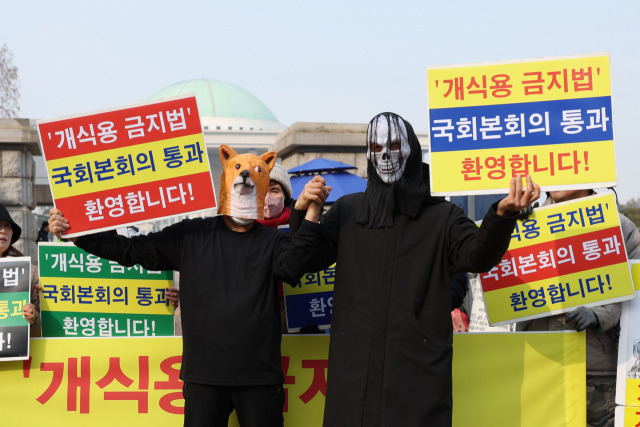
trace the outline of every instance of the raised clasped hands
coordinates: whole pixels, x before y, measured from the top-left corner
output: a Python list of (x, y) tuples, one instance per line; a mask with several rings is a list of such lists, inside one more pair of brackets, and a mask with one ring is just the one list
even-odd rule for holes
[(307, 214), (304, 218), (316, 223), (319, 220), (321, 209), (332, 188), (331, 186), (326, 186), (326, 182), (322, 176), (317, 175), (306, 184), (295, 205), (295, 210), (307, 210)]

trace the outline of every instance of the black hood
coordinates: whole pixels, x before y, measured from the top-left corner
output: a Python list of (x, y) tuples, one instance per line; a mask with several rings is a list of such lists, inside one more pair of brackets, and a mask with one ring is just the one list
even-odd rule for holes
[(387, 128), (392, 129), (391, 123), (395, 123), (395, 128), (399, 129), (398, 122), (402, 121), (406, 127), (410, 153), (407, 159), (403, 175), (399, 180), (388, 185), (380, 178), (370, 156), (367, 165), (368, 182), (357, 222), (368, 228), (377, 228), (393, 226), (393, 212), (395, 212), (415, 218), (419, 212), (425, 198), (429, 196), (428, 171), (425, 180), (423, 174), (422, 152), (418, 139), (410, 123), (397, 114), (386, 112), (377, 115), (369, 123), (367, 134), (367, 144), (376, 140), (376, 124), (378, 120), (385, 120), (391, 125)]

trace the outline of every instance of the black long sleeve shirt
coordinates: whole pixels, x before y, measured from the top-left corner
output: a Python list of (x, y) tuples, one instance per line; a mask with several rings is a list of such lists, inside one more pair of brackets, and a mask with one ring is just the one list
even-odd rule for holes
[(281, 231), (264, 227), (257, 223), (247, 232), (235, 232), (226, 227), (222, 216), (212, 218), (186, 220), (149, 235), (130, 238), (104, 233), (80, 237), (76, 242), (77, 246), (100, 257), (116, 261), (125, 266), (139, 264), (150, 270), (180, 270), (180, 297), (183, 333), (183, 353), (181, 379), (188, 382), (215, 385), (233, 385), (238, 386), (276, 384), (283, 382), (280, 358), (280, 318), (277, 300), (277, 280), (295, 283), (304, 272), (295, 267), (304, 263), (304, 241), (299, 239), (295, 256), (290, 251), (290, 240), (287, 234)]

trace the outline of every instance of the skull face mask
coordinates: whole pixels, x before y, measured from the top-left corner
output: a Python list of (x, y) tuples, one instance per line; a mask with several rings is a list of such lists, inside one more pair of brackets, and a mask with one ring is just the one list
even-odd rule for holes
[(375, 121), (370, 124), (367, 133), (367, 157), (374, 166), (378, 175), (384, 183), (388, 184), (396, 182), (401, 179), (410, 153), (410, 148), (407, 135), (407, 130), (402, 119), (397, 116), (384, 114), (379, 116)]

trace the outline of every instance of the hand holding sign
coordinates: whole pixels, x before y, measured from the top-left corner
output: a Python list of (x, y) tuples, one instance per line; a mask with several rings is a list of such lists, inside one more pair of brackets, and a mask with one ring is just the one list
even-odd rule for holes
[(590, 308), (583, 306), (577, 308), (573, 311), (567, 314), (566, 319), (566, 323), (574, 322), (576, 327), (576, 331), (582, 331), (589, 327), (597, 326), (599, 322), (598, 318), (594, 311)]
[[(58, 238), (62, 238), (61, 233), (65, 231), (69, 228), (69, 223), (67, 219), (63, 216), (62, 212), (55, 208), (52, 208), (50, 211), (49, 226), (51, 233)], [(76, 242), (77, 238), (69, 238), (68, 240), (72, 242)]]
[(522, 175), (517, 175), (516, 177), (511, 179), (509, 195), (499, 202), (497, 209), (498, 215), (505, 216), (513, 216), (533, 203), (540, 197), (540, 187), (532, 181), (530, 175), (526, 175), (527, 186), (522, 190)]

